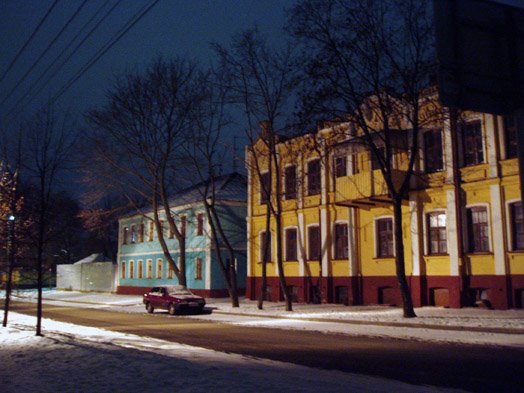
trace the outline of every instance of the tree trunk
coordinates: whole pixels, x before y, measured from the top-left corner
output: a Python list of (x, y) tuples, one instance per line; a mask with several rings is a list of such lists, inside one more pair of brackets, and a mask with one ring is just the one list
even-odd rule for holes
[(264, 238), (265, 246), (263, 251), (262, 262), (262, 271), (261, 288), (258, 300), (258, 309), (263, 310), (263, 303), (266, 297), (267, 293), (267, 263), (270, 258), (270, 251), (269, 247), (271, 236), (271, 229), (270, 225), (271, 213), (269, 203), (266, 207), (266, 217), (265, 240)]
[(219, 218), (214, 205), (210, 205), (211, 213), (215, 220), (210, 222), (216, 223), (216, 229), (224, 243), (228, 252), (230, 262), (228, 266), (228, 275), (231, 292), (230, 297), (231, 295), (232, 305), (234, 307), (239, 307), (239, 303), (237, 283), (237, 276), (235, 264), (235, 253), (233, 248), (222, 227), (221, 222)]
[(180, 261), (178, 267), (170, 253), (167, 245), (164, 238), (164, 230), (160, 224), (160, 218), (158, 212), (158, 205), (156, 199), (156, 191), (155, 195), (152, 199), (152, 203), (154, 218), (155, 227), (157, 231), (158, 236), (158, 240), (160, 244), (164, 255), (169, 264), (171, 265), (180, 285), (187, 286), (186, 276), (185, 271), (185, 238), (177, 234), (177, 239), (179, 246), (179, 251)]
[(43, 273), (43, 254), (45, 223), (45, 211), (42, 206), (39, 216), (38, 238), (37, 249), (37, 261), (36, 265), (37, 275), (37, 288), (38, 292), (37, 301), (37, 317), (36, 332), (36, 336), (42, 336), (41, 329), (41, 323), (43, 311), (42, 302)]
[(279, 274), (279, 282), (284, 296), (284, 300), (286, 305), (286, 311), (292, 311), (292, 304), (290, 296), (288, 292), (284, 271), (283, 260), (282, 237), (282, 232), (281, 215), (277, 214), (275, 217), (276, 223), (277, 249), (277, 262)]
[(411, 318), (416, 317), (413, 305), (410, 289), (407, 283), (405, 272), (405, 260), (403, 242), (402, 211), (402, 199), (400, 196), (393, 198), (394, 222), (394, 236), (395, 254), (396, 274), (402, 297), (403, 309), (403, 316), (406, 318)]
[(10, 299), (12, 288), (12, 278), (14, 266), (15, 244), (15, 221), (8, 221), (8, 228), (9, 232), (8, 237), (8, 243), (9, 247), (8, 256), (8, 272), (7, 277), (5, 297), (4, 308), (3, 327), (7, 326), (9, 308), (10, 306)]
[[(221, 247), (218, 239), (217, 226), (219, 225), (218, 220), (213, 219), (211, 212), (212, 207), (204, 199), (204, 205), (206, 209), (206, 214), (212, 231), (211, 238), (214, 245), (218, 263), (226, 282), (227, 287), (230, 298), (232, 303), (232, 307), (239, 307), (239, 303), (238, 294), (236, 286), (236, 275), (231, 275), (230, 264), (226, 267), (223, 262), (221, 252)], [(231, 259), (231, 253), (230, 256)]]
[(280, 168), (274, 140), (272, 137), (271, 148), (271, 154), (274, 162), (275, 182), (275, 197), (276, 208), (274, 213), (276, 222), (277, 250), (277, 261), (280, 286), (284, 296), (284, 300), (286, 304), (286, 311), (292, 311), (292, 305), (291, 298), (288, 292), (283, 263), (282, 230), (282, 217), (281, 188), (281, 183)]

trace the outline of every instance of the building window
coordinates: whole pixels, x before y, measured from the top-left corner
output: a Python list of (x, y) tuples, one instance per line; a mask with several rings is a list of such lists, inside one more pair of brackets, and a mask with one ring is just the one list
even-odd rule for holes
[[(370, 154), (371, 156), (371, 170), (379, 170), (381, 167), (380, 161), (377, 155), (372, 150)], [(385, 148), (383, 147), (379, 147), (378, 149), (377, 147), (378, 154), (383, 161), (385, 160)]]
[(512, 247), (512, 251), (520, 250), (524, 250), (524, 223), (522, 207), (522, 202), (516, 202), (509, 205), (510, 211), (511, 237)]
[(168, 279), (173, 279), (174, 277), (174, 270), (172, 266), (171, 267), (171, 263), (167, 262), (166, 261), (167, 265), (168, 275)]
[(268, 196), (270, 192), (270, 180), (269, 173), (262, 173), (264, 174), (260, 174), (260, 180), (259, 184), (260, 190), (260, 203), (265, 205), (268, 201)]
[(443, 161), (442, 138), (442, 134), (440, 129), (437, 129), (424, 132), (423, 137), (424, 158), (425, 172), (430, 173), (435, 172), (443, 170)]
[(138, 260), (137, 262), (138, 268), (138, 272), (137, 277), (138, 279), (142, 279), (143, 277), (143, 262), (142, 260)]
[(353, 153), (352, 155), (351, 153), (352, 174), (353, 175), (358, 174), (360, 169), (359, 166), (358, 159), (358, 155), (357, 153)]
[(284, 183), (285, 189), (285, 199), (296, 199), (297, 197), (297, 193), (296, 170), (296, 166), (292, 165), (294, 166), (289, 166), (285, 168), (285, 179)]
[(482, 132), (481, 125), (480, 121), (474, 121), (476, 122), (464, 123), (461, 126), (464, 163), (465, 166), (476, 165), (484, 162), (484, 158), (482, 136)]
[(129, 261), (129, 278), (133, 279), (134, 277), (134, 261), (130, 260), (132, 261)]
[(130, 230), (130, 242), (131, 244), (136, 243), (136, 229), (135, 225), (131, 225)]
[(296, 261), (297, 259), (297, 232), (296, 228), (285, 229), (285, 239), (286, 241), (285, 248), (286, 256), (285, 254), (286, 261)]
[(140, 243), (144, 242), (144, 224), (142, 223), (139, 224), (138, 238), (138, 242), (140, 242)]
[(335, 255), (335, 259), (348, 259), (348, 228), (347, 224), (335, 224), (334, 229)]
[(343, 177), (347, 175), (347, 157), (345, 156), (334, 157), (334, 167), (335, 177)]
[(198, 236), (202, 236), (203, 234), (203, 221), (204, 221), (202, 213), (198, 213), (197, 216), (196, 235)]
[(197, 257), (195, 261), (195, 280), (202, 280), (202, 259), (199, 257)]
[(160, 220), (159, 230), (157, 230), (156, 238), (159, 239), (164, 237), (164, 220)]
[(490, 252), (489, 242), (489, 238), (488, 215), (486, 207), (472, 207), (467, 209), (468, 234), (469, 252)]
[(187, 217), (185, 216), (181, 216), (180, 220), (181, 232), (180, 230), (182, 237), (184, 237), (185, 239), (186, 233), (187, 221)]
[(307, 177), (308, 187), (307, 186), (308, 191), (308, 195), (316, 195), (320, 194), (321, 188), (321, 166), (320, 159), (315, 159), (308, 163)]
[(517, 136), (518, 130), (518, 124), (517, 119), (514, 115), (510, 117), (504, 117), (504, 133), (505, 139), (506, 159), (516, 158), (518, 154)]
[(429, 254), (447, 254), (447, 238), (446, 215), (444, 212), (433, 212), (428, 214), (427, 218), (428, 232), (429, 240), (428, 238), (429, 245), (428, 249)]
[(174, 232), (168, 220), (168, 237), (169, 239), (173, 239), (174, 237)]
[[(264, 255), (266, 248), (266, 233), (265, 231), (260, 233), (260, 261), (264, 261)], [(270, 234), (268, 241), (267, 250), (268, 254), (267, 261), (271, 261), (272, 257), (272, 251), (271, 236)]]
[(121, 278), (126, 278), (126, 263), (127, 262), (123, 261), (121, 263)]
[(384, 218), (376, 220), (376, 230), (377, 252), (377, 257), (394, 257), (393, 231), (393, 222), (392, 218)]
[(122, 240), (122, 244), (128, 244), (129, 229), (128, 227), (124, 227), (123, 229)]
[(321, 257), (320, 252), (321, 247), (320, 230), (320, 226), (308, 226), (308, 260), (313, 261), (319, 261)]
[(152, 221), (149, 222), (148, 235), (148, 241), (153, 241), (154, 233), (154, 222)]
[(162, 279), (163, 277), (163, 260), (161, 259), (157, 259), (157, 279)]
[(149, 259), (147, 261), (147, 278), (150, 279), (152, 278), (152, 261), (153, 260)]

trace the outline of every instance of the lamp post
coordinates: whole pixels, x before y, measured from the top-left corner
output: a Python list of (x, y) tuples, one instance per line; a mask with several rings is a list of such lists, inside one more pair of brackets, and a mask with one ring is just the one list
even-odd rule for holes
[(14, 266), (15, 244), (15, 225), (16, 217), (12, 212), (7, 215), (7, 246), (8, 268), (8, 272), (6, 286), (6, 294), (4, 307), (4, 311), (3, 326), (6, 327), (7, 325), (10, 298), (12, 287), (12, 278)]

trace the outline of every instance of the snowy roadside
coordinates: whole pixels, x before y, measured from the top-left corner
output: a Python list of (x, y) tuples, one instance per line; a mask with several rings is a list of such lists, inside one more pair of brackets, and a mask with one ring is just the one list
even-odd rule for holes
[[(240, 325), (284, 329), (316, 331), (326, 333), (395, 338), (423, 341), (505, 346), (524, 348), (524, 310), (489, 310), (477, 308), (451, 309), (424, 307), (415, 309), (419, 318), (404, 319), (400, 308), (381, 306), (347, 306), (328, 304), (319, 305), (305, 304), (295, 304), (293, 313), (285, 312), (283, 303), (266, 302), (263, 310), (258, 310), (254, 301), (242, 299), (240, 308), (231, 308), (228, 299), (207, 299), (208, 314), (196, 315), (187, 317)], [(131, 296), (102, 293), (86, 293), (51, 290), (44, 293), (44, 301), (57, 305), (96, 308), (106, 308), (124, 312), (144, 312), (140, 296)], [(34, 301), (35, 291), (24, 291), (17, 294), (17, 299)]]
[(158, 392), (249, 392), (272, 391), (322, 392), (430, 392), (455, 390), (413, 385), (386, 379), (313, 368), (233, 354), (229, 354), (160, 340), (53, 321), (48, 319), (43, 320), (44, 337), (34, 337), (35, 317), (10, 312), (10, 322), (7, 328), (0, 327), (0, 365), (0, 379), (4, 393), (25, 391), (36, 392), (66, 391), (127, 392), (153, 391)]

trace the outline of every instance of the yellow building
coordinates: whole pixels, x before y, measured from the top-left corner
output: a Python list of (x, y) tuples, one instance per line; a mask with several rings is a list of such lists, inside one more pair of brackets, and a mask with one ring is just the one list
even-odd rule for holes
[[(415, 306), (438, 305), (457, 307), (483, 303), (497, 308), (522, 307), (524, 299), (524, 229), (516, 153), (516, 125), (513, 119), (487, 114), (467, 113), (456, 123), (446, 119), (419, 134), (420, 153), (410, 190), (402, 206), (403, 216), (405, 268)], [(288, 288), (296, 302), (328, 302), (348, 304), (400, 304), (401, 300), (395, 273), (393, 237), (393, 212), (383, 177), (367, 147), (361, 144), (347, 132), (336, 132), (348, 124), (342, 124), (290, 139), (279, 139), (277, 147), (280, 164), (283, 239), (283, 262)], [(258, 164), (264, 182), (267, 170), (267, 155), (248, 153), (248, 279), (246, 296), (255, 300), (259, 295), (262, 270), (261, 248), (266, 222), (266, 207), (254, 159)], [(275, 227), (272, 223), (271, 262), (267, 264), (268, 300), (278, 301), (283, 298), (279, 286), (276, 259)], [(394, 153), (393, 179), (402, 178), (406, 169), (406, 154)], [(254, 146), (260, 153), (265, 150), (261, 140)], [(398, 131), (399, 142), (407, 136)]]

